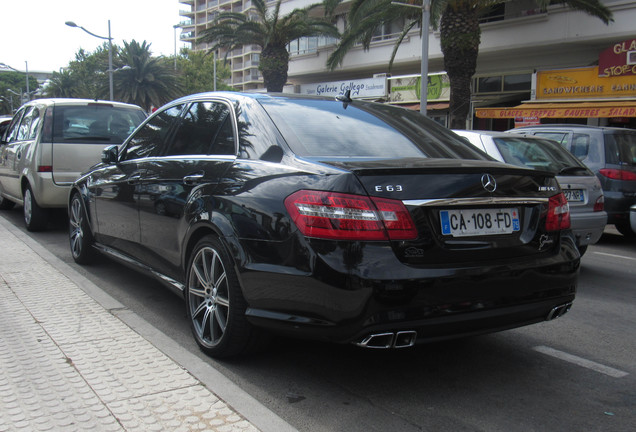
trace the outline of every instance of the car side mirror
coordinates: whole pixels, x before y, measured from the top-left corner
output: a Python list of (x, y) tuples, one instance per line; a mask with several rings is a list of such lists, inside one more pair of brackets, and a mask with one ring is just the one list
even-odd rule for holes
[(101, 159), (103, 163), (109, 165), (117, 162), (118, 160), (118, 146), (116, 145), (112, 145), (107, 147), (102, 151), (102, 154)]

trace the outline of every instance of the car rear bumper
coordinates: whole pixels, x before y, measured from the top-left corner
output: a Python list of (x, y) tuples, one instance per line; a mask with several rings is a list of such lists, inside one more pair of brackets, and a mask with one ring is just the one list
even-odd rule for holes
[(608, 216), (606, 212), (602, 211), (603, 212), (570, 213), (571, 221), (571, 229), (576, 238), (576, 242), (578, 246), (594, 244), (599, 240), (602, 235), (608, 219)]
[[(317, 271), (307, 275), (277, 274), (247, 271), (241, 275), (244, 294), (249, 306), (246, 314), (252, 324), (292, 336), (344, 343), (359, 343), (370, 335), (388, 333), (408, 332), (415, 342), (432, 341), (508, 329), (546, 320), (554, 309), (572, 302), (575, 296), (580, 259), (572, 238), (567, 236), (556, 255), (515, 263), (447, 269), (413, 269), (406, 266), (398, 271), (397, 266), (393, 279), (376, 279), (342, 274), (317, 262)], [(395, 262), (374, 263), (383, 272)]]
[(71, 188), (71, 184), (65, 185), (61, 185), (54, 183), (52, 176), (49, 172), (44, 174), (39, 174), (33, 179), (32, 190), (38, 205), (45, 208), (66, 208), (68, 204), (69, 194)]

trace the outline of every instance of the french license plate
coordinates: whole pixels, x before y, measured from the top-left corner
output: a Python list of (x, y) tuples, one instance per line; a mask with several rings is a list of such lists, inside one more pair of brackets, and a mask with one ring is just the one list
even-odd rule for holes
[(584, 194), (582, 189), (563, 189), (563, 192), (567, 200), (570, 201), (583, 202), (584, 200)]
[(503, 209), (472, 209), (450, 210), (440, 210), (440, 217), (442, 234), (457, 237), (481, 235), (487, 235), (510, 234), (520, 230), (520, 222), (518, 208), (505, 208)]

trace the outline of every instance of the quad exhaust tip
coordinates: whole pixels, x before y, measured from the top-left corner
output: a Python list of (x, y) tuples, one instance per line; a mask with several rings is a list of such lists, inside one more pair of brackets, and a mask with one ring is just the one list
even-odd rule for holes
[(546, 318), (546, 321), (552, 320), (562, 316), (570, 310), (573, 304), (572, 302), (568, 302), (568, 303), (554, 307), (549, 313)]
[(381, 349), (404, 348), (413, 346), (417, 338), (417, 331), (401, 331), (399, 332), (390, 332), (367, 335), (362, 341), (355, 343), (359, 347), (375, 349)]

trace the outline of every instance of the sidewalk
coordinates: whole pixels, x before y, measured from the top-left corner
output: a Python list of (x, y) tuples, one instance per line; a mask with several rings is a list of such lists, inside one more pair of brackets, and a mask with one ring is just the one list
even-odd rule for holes
[(8, 222), (0, 217), (0, 431), (74, 430), (121, 431), (290, 431), (294, 429), (214, 369), (211, 362), (206, 362), (180, 348), (175, 342), (159, 332)]

